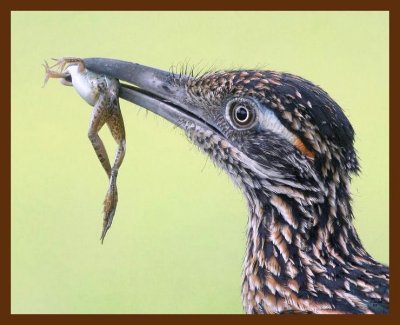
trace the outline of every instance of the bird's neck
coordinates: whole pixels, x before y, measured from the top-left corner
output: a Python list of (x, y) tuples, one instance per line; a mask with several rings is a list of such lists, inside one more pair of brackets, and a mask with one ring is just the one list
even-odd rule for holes
[[(389, 276), (387, 267), (373, 260), (363, 248), (353, 225), (350, 198), (350, 179), (347, 171), (338, 164), (321, 164), (321, 176), (303, 165), (308, 177), (305, 182), (297, 182), (295, 174), (290, 178), (276, 170), (264, 168), (221, 137), (189, 123), (186, 129), (188, 137), (206, 153), (210, 155), (215, 163), (227, 171), (231, 178), (243, 191), (248, 202), (249, 210), (247, 237), (247, 249), (244, 262), (242, 293), (243, 304), (247, 313), (311, 312), (316, 313), (363, 313), (387, 311), (389, 298), (388, 283)], [(298, 177), (305, 176), (300, 173)]]
[[(247, 249), (244, 264), (242, 296), (247, 313), (276, 313), (297, 310), (304, 310), (328, 313), (332, 308), (332, 297), (336, 296), (346, 301), (354, 298), (348, 297), (346, 288), (357, 285), (365, 286), (366, 292), (370, 289), (368, 284), (361, 280), (345, 279), (347, 274), (357, 275), (363, 267), (374, 273), (383, 266), (373, 260), (364, 249), (353, 226), (350, 201), (349, 182), (344, 180), (338, 184), (330, 181), (327, 191), (318, 203), (311, 203), (293, 195), (294, 190), (289, 188), (285, 191), (277, 191), (273, 192), (269, 189), (249, 189), (245, 192), (250, 210), (247, 234)], [(356, 304), (360, 310), (367, 309), (362, 303), (354, 299), (351, 303)], [(335, 274), (339, 275), (336, 279)]]

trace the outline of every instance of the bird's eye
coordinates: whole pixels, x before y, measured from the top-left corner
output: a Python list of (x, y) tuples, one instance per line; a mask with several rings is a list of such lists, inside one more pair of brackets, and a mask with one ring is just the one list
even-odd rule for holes
[(246, 129), (254, 125), (255, 117), (255, 110), (251, 102), (244, 101), (238, 102), (232, 102), (228, 103), (227, 108), (227, 116), (232, 126), (238, 129)]

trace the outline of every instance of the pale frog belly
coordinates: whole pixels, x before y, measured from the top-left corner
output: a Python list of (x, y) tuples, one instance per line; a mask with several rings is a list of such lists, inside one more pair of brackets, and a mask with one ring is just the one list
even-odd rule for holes
[(96, 103), (98, 99), (99, 93), (95, 89), (91, 83), (85, 77), (81, 75), (75, 75), (72, 80), (73, 86), (78, 93), (89, 105), (94, 106)]

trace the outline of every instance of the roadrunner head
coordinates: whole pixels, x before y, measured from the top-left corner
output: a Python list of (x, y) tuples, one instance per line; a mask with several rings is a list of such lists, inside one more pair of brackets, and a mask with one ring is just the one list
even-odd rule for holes
[[(198, 78), (171, 78), (181, 88), (185, 89), (186, 105), (209, 126), (208, 130), (191, 121), (185, 123), (184, 118), (182, 124), (191, 139), (204, 150), (222, 167), (228, 171), (235, 180), (240, 182), (240, 166), (250, 172), (252, 181), (248, 180), (248, 186), (259, 187), (258, 181), (270, 182), (269, 186), (264, 186), (266, 190), (273, 190), (275, 186), (286, 186), (307, 192), (323, 194), (328, 179), (338, 178), (340, 173), (346, 179), (350, 173), (358, 170), (357, 158), (353, 146), (354, 132), (348, 120), (339, 106), (322, 89), (303, 79), (290, 74), (267, 71), (245, 70), (247, 71), (224, 71), (207, 74)], [(216, 143), (213, 147), (209, 148), (210, 143)], [(228, 150), (236, 153), (231, 155)]]

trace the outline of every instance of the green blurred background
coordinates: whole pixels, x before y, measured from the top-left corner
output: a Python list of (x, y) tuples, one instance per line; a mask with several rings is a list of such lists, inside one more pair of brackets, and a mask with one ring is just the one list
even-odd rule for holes
[[(244, 255), (247, 211), (244, 199), (225, 174), (215, 168), (211, 162), (187, 141), (182, 132), (167, 122), (129, 103), (121, 102), (127, 133), (127, 153), (119, 174), (119, 202), (113, 225), (102, 246), (99, 240), (102, 222), (102, 202), (108, 186), (107, 179), (86, 135), (91, 109), (72, 89), (51, 80), (45, 88), (41, 88), (44, 75), (42, 60), (67, 56), (90, 57), (109, 57), (133, 61), (164, 69), (188, 63), (200, 68), (249, 68), (260, 67), (298, 74), (322, 86), (344, 109), (356, 131), (356, 144), (363, 172), (352, 183), (357, 230), (368, 251), (380, 261), (388, 263), (388, 30), (389, 15), (385, 12), (12, 12), (12, 313), (242, 313), (240, 292), (242, 260)], [(105, 127), (101, 134), (113, 156), (115, 144)]]

